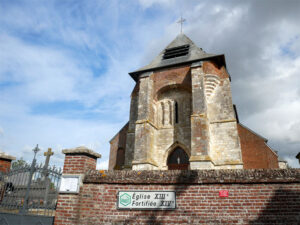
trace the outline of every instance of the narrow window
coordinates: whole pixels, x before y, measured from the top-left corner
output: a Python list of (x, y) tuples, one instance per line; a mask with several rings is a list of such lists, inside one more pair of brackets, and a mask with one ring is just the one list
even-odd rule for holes
[(175, 100), (175, 123), (178, 123), (178, 104)]
[(172, 109), (172, 104), (169, 100), (168, 102), (169, 108), (169, 123), (171, 126), (174, 122), (173, 123), (172, 112), (173, 114)]
[(161, 116), (162, 116), (161, 120), (162, 118), (161, 122), (163, 126), (165, 123), (165, 114), (164, 116), (165, 111), (164, 113), (165, 110), (164, 107), (165, 109), (164, 104), (165, 103), (161, 102)]

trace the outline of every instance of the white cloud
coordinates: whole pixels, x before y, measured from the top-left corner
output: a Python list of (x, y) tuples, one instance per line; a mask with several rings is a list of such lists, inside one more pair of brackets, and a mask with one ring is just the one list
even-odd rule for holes
[(108, 168), (108, 166), (109, 160), (106, 160), (104, 161), (100, 159), (98, 159), (96, 169), (99, 170), (107, 170)]
[(22, 95), (22, 101), (50, 101), (61, 100), (80, 99), (79, 95), (76, 91), (76, 87), (89, 81), (91, 74), (89, 70), (80, 68), (76, 63), (76, 60), (70, 57), (62, 51), (47, 47), (36, 46), (31, 44), (27, 44), (13, 37), (5, 35), (0, 36), (0, 68), (2, 68), (0, 72), (0, 81), (5, 82), (11, 82), (17, 84), (13, 90), (17, 94)]
[(105, 123), (105, 121), (99, 121), (99, 123), (94, 123), (93, 121), (77, 120), (67, 120), (45, 116), (26, 116), (22, 116), (15, 121), (6, 123), (3, 125), (13, 127), (14, 133), (9, 133), (9, 136), (4, 136), (0, 145), (0, 148), (4, 151), (19, 158), (23, 157), (27, 161), (31, 162), (33, 155), (32, 149), (33, 149), (37, 143), (42, 151), (38, 153), (38, 161), (43, 163), (44, 159), (43, 154), (50, 146), (55, 153), (51, 159), (51, 163), (61, 166), (63, 162), (64, 157), (60, 150), (67, 148), (72, 148), (84, 145), (93, 149), (93, 150), (102, 154), (104, 160), (107, 159), (109, 152), (109, 145), (108, 143), (110, 139), (119, 129), (124, 124), (120, 123)]
[(0, 127), (0, 137), (4, 135), (4, 131), (2, 127)]
[(158, 5), (169, 6), (173, 4), (175, 4), (176, 1), (174, 0), (139, 0), (139, 2), (143, 8), (148, 8), (152, 6), (157, 4)]

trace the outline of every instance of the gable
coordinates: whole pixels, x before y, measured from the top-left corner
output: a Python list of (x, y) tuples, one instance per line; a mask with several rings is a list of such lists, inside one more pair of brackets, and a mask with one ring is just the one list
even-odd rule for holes
[(244, 169), (253, 169), (258, 168), (256, 169), (269, 168), (278, 168), (278, 157), (276, 153), (266, 144), (267, 140), (245, 126), (239, 123), (237, 125), (241, 146), (243, 163), (244, 165)]

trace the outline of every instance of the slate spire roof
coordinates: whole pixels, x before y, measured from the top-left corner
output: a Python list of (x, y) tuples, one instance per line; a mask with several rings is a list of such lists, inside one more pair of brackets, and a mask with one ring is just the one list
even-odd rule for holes
[(189, 63), (209, 58), (221, 56), (224, 58), (224, 55), (218, 55), (206, 53), (203, 49), (195, 45), (192, 40), (185, 35), (186, 34), (181, 33), (164, 49), (154, 59), (151, 63), (133, 72), (129, 73), (135, 81), (140, 73), (154, 70), (155, 69), (172, 66), (172, 65)]

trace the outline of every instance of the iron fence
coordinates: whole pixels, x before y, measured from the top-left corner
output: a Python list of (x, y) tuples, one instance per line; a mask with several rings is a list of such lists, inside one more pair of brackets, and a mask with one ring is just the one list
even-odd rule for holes
[(59, 184), (62, 172), (60, 168), (50, 167), (41, 165), (36, 165), (34, 160), (31, 165), (25, 165), (11, 170), (7, 173), (0, 174), (0, 212), (5, 213), (11, 213), (23, 215), (31, 215), (54, 216), (57, 200)]

